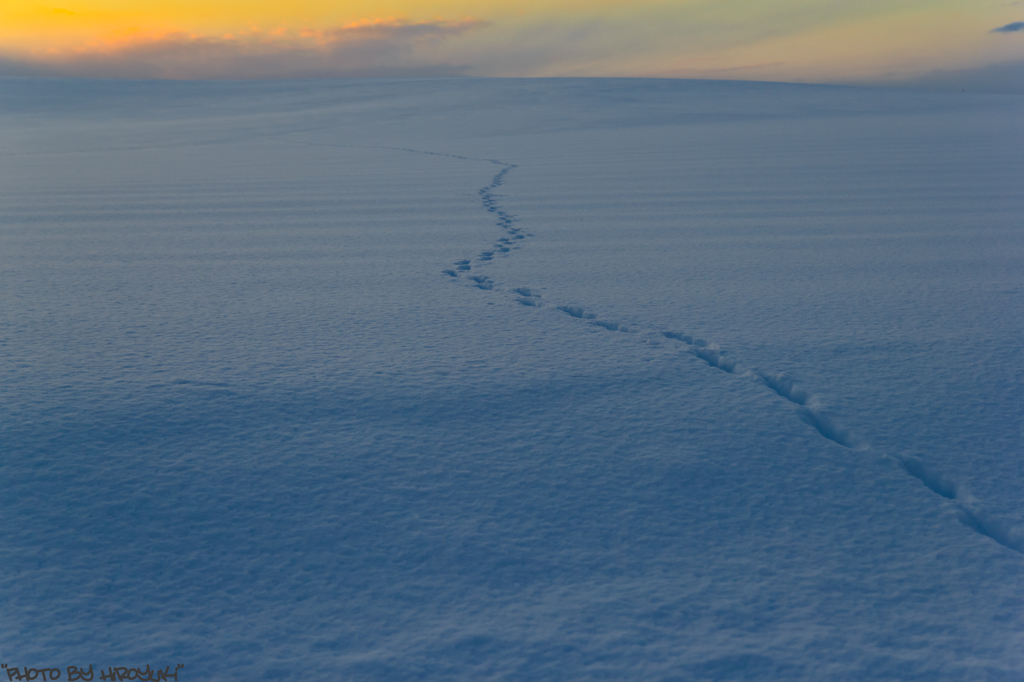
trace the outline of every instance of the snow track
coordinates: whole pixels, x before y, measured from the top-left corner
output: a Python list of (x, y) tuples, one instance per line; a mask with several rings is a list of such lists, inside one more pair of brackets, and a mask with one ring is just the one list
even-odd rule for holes
[[(453, 261), (454, 268), (441, 271), (448, 277), (465, 281), (473, 288), (512, 294), (516, 303), (535, 308), (549, 307), (583, 323), (610, 331), (637, 334), (646, 344), (659, 336), (678, 343), (684, 352), (700, 359), (710, 367), (730, 374), (753, 379), (793, 405), (798, 417), (822, 437), (847, 450), (872, 451), (867, 441), (847, 427), (827, 407), (822, 399), (801, 387), (788, 374), (745, 368), (718, 345), (684, 333), (633, 327), (609, 320), (598, 319), (598, 315), (579, 305), (546, 303), (530, 287), (504, 286), (483, 275), (469, 273), (473, 267), (471, 259)], [(1015, 552), (1024, 554), (1024, 533), (993, 517), (959, 482), (931, 469), (916, 457), (878, 453), (895, 463), (905, 472), (956, 507), (958, 517), (965, 526)], [(478, 189), (482, 207), (496, 217), (495, 226), (505, 234), (474, 259), (479, 268), (497, 256), (505, 256), (520, 248), (519, 242), (532, 235), (514, 226), (518, 219), (502, 207), (495, 191), (502, 186), (508, 173), (519, 165), (493, 159), (483, 159), (405, 148), (387, 147), (394, 150), (447, 157), (465, 161), (483, 161), (503, 167), (487, 186)]]

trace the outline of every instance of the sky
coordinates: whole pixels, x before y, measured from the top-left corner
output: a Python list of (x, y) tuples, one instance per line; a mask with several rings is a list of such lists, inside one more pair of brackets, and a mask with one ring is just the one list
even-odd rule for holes
[(347, 0), (145, 0), (3, 0), (0, 4), (0, 76), (36, 75), (182, 79), (456, 75), (515, 77), (582, 76), (700, 78), (887, 85), (912, 84), (1024, 92), (1024, 0), (695, 0), (615, 2), (604, 0)]

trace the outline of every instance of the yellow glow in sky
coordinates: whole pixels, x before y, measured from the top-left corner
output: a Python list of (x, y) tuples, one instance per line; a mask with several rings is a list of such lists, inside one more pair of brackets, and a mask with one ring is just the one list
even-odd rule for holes
[(1024, 31), (992, 33), (992, 29), (1024, 19), (1024, 4), (1009, 0), (694, 0), (621, 2), (566, 0), (521, 0), (517, 2), (446, 0), (290, 0), (161, 0), (142, 2), (138, 0), (3, 0), (0, 6), (0, 74), (20, 74), (188, 78), (448, 74), (519, 76), (653, 76), (842, 82), (882, 82), (909, 78), (939, 69), (961, 69), (999, 62), (1024, 61)]

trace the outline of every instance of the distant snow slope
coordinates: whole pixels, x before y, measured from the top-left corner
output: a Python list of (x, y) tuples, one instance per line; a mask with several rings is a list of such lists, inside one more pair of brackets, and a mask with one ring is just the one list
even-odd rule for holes
[(2, 663), (11, 666), (184, 666), (180, 680), (571, 680), (1019, 680), (1024, 674), (1024, 312), (1023, 98), (768, 84), (617, 80), (454, 80), (245, 83), (160, 83), (0, 80), (0, 437), (2, 444)]

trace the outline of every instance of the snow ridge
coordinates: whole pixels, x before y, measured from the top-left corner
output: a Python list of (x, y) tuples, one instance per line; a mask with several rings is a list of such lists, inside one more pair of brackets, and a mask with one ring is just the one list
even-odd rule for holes
[[(800, 386), (787, 374), (743, 368), (718, 345), (684, 333), (637, 328), (601, 319), (580, 305), (554, 305), (555, 310), (587, 324), (615, 332), (638, 334), (648, 343), (658, 336), (678, 342), (685, 352), (702, 360), (710, 367), (730, 374), (754, 379), (796, 407), (797, 416), (826, 439), (847, 450), (867, 451), (872, 449), (866, 441), (842, 424), (841, 420), (828, 409), (824, 401)], [(916, 478), (930, 490), (955, 506), (959, 519), (965, 526), (1015, 552), (1024, 554), (1024, 532), (989, 514), (975, 498), (958, 482), (930, 468), (916, 457), (879, 453), (881, 457), (891, 460), (905, 472)], [(443, 156), (469, 161), (485, 161), (502, 167), (489, 184), (478, 191), (483, 208), (497, 218), (495, 225), (506, 234), (477, 256), (476, 263), (486, 263), (499, 254), (505, 255), (518, 248), (517, 241), (531, 235), (514, 226), (518, 218), (502, 209), (495, 192), (503, 183), (507, 174), (519, 166), (495, 159), (482, 159), (404, 148), (388, 148), (407, 152)], [(478, 289), (511, 293), (518, 304), (538, 308), (544, 307), (541, 295), (526, 287), (501, 287), (485, 275), (467, 275), (473, 266), (468, 258), (453, 262), (456, 268), (442, 270), (445, 275), (458, 280), (463, 273), (470, 286)]]

